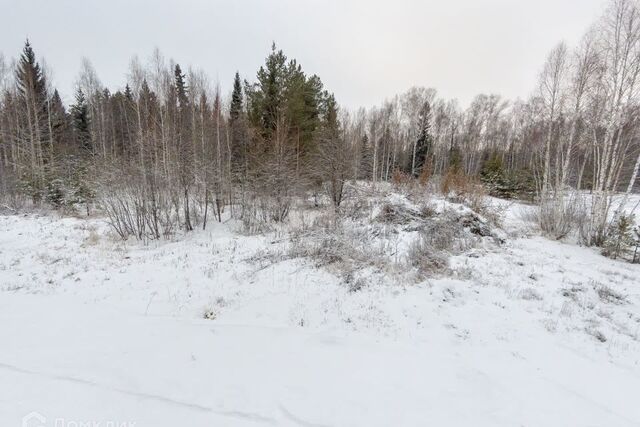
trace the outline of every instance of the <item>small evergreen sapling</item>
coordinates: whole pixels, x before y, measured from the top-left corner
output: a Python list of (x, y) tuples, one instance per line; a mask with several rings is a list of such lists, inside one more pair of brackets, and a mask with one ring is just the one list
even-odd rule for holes
[(634, 239), (632, 233), (632, 226), (634, 223), (634, 215), (620, 215), (619, 217), (611, 226), (603, 248), (603, 254), (613, 259), (617, 259), (619, 256), (623, 256), (627, 252), (629, 248), (635, 246)]

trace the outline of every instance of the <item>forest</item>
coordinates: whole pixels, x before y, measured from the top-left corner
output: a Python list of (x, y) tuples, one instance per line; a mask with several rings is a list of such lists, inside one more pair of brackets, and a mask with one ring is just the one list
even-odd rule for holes
[[(507, 100), (496, 94), (479, 94), (465, 109), (455, 100), (441, 99), (435, 89), (416, 87), (386, 100), (378, 106), (351, 111), (340, 107), (338, 99), (320, 80), (274, 45), (256, 75), (233, 77), (233, 93), (225, 94), (201, 69), (184, 68), (155, 50), (147, 62), (134, 57), (120, 88), (105, 88), (88, 58), (82, 61), (72, 105), (65, 105), (52, 83), (45, 62), (28, 40), (17, 59), (0, 57), (0, 187), (3, 208), (13, 211), (46, 205), (65, 212), (104, 212), (120, 238), (157, 239), (220, 221), (224, 212), (241, 221), (247, 230), (255, 231), (286, 221), (295, 201), (312, 196), (317, 204), (326, 201), (338, 216), (344, 199), (350, 197), (349, 182), (401, 182), (424, 187), (435, 184), (445, 192), (485, 191), (496, 197), (529, 200), (539, 206), (536, 220), (547, 234), (560, 239), (577, 227), (582, 244), (602, 246), (621, 229), (628, 238), (631, 222), (622, 213), (629, 195), (638, 189), (640, 108), (640, 7), (632, 0), (614, 0), (575, 46), (559, 43), (541, 64), (539, 82), (528, 99)], [(612, 212), (612, 196), (623, 193), (623, 202)]]

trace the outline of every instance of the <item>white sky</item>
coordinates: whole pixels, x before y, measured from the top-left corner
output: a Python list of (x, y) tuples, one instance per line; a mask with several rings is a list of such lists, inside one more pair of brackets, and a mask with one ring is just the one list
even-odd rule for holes
[(202, 69), (227, 92), (231, 88), (234, 71), (252, 80), (274, 41), (290, 57), (296, 57), (307, 73), (317, 73), (343, 106), (351, 108), (374, 105), (415, 85), (436, 88), (441, 96), (459, 99), (464, 106), (478, 93), (497, 93), (509, 98), (526, 97), (531, 93), (547, 52), (562, 39), (573, 45), (606, 6), (602, 0), (200, 0), (0, 0), (0, 51), (7, 57), (17, 57), (27, 36), (39, 57), (44, 56), (54, 73), (55, 84), (68, 101), (84, 55), (90, 59), (103, 83), (113, 90), (124, 86), (129, 60), (135, 54), (146, 60), (157, 45), (165, 56), (177, 61), (186, 69), (190, 64)]

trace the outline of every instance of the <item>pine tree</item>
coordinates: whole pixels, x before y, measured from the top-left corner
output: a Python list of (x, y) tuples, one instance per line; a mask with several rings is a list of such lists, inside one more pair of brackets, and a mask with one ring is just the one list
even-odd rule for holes
[(337, 103), (333, 94), (326, 97), (325, 105), (324, 122), (323, 124), (325, 132), (327, 132), (332, 139), (338, 137), (339, 132), (338, 109)]
[(272, 46), (271, 52), (266, 59), (264, 66), (261, 66), (257, 74), (257, 82), (252, 86), (248, 87), (247, 95), (250, 99), (250, 117), (252, 124), (261, 130), (262, 137), (266, 140), (271, 140), (276, 129), (278, 117), (283, 113), (282, 108), (286, 79), (286, 63), (287, 59), (282, 50), (276, 50), (275, 42)]
[(289, 70), (287, 74), (287, 89), (285, 93), (287, 106), (287, 118), (291, 126), (292, 135), (295, 139), (297, 156), (304, 158), (307, 152), (311, 149), (311, 145), (317, 132), (321, 126), (321, 115), (327, 113), (322, 111), (327, 105), (327, 99), (329, 95), (323, 89), (322, 81), (315, 75), (308, 78), (294, 59), (289, 66)]
[(257, 74), (257, 82), (252, 85), (247, 85), (245, 90), (249, 123), (258, 131), (262, 141), (271, 143), (263, 146), (258, 152), (265, 153), (274, 147), (275, 140), (287, 151), (291, 166), (295, 171), (295, 177), (299, 179), (305, 163), (313, 150), (313, 145), (321, 126), (322, 109), (328, 95), (323, 89), (322, 81), (316, 76), (307, 77), (295, 59), (289, 60), (273, 43), (271, 52)]

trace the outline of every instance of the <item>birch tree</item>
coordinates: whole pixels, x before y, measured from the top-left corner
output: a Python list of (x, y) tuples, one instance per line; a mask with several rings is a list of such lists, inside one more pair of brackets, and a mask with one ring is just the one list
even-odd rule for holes
[(564, 84), (568, 73), (567, 66), (567, 48), (564, 43), (560, 43), (551, 52), (548, 56), (541, 75), (540, 82), (540, 89), (541, 97), (544, 101), (547, 114), (547, 128), (545, 138), (541, 191), (541, 198), (548, 198), (550, 190), (551, 160), (552, 146), (554, 135), (554, 131), (557, 126), (557, 119), (562, 110), (565, 99)]
[(593, 195), (589, 233), (589, 243), (599, 245), (603, 243), (606, 234), (612, 195), (615, 189), (614, 185), (626, 154), (623, 142), (624, 134), (623, 130), (625, 113), (636, 101), (637, 80), (640, 55), (638, 53), (640, 38), (640, 13), (637, 3), (632, 0), (614, 0), (599, 23), (598, 51), (600, 60), (600, 71), (593, 95), (592, 101), (600, 104), (600, 122), (592, 124), (593, 140), (594, 174)]

